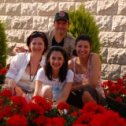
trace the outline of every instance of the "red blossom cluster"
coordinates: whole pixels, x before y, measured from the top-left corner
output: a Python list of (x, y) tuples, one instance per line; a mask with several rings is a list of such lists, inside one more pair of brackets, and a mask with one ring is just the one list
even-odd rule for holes
[(103, 82), (102, 86), (103, 86), (106, 97), (109, 97), (114, 99), (115, 101), (120, 102), (126, 103), (126, 80), (125, 82), (126, 78), (125, 76), (122, 78), (117, 79), (117, 81), (112, 81), (110, 80)]
[[(10, 91), (6, 89), (4, 89), (0, 94), (0, 125), (7, 126), (73, 126), (100, 126), (126, 126), (126, 121), (122, 118), (116, 113), (110, 110), (108, 110), (102, 106), (98, 105), (95, 103), (89, 103), (84, 106), (83, 109), (80, 110), (71, 106), (66, 103), (62, 102), (57, 105), (57, 107), (53, 107), (52, 102), (51, 102), (47, 100), (42, 97), (37, 96), (33, 98), (30, 102), (26, 102), (25, 98), (18, 96), (12, 96)], [(64, 112), (65, 109), (65, 114)], [(62, 110), (62, 115), (61, 113)]]

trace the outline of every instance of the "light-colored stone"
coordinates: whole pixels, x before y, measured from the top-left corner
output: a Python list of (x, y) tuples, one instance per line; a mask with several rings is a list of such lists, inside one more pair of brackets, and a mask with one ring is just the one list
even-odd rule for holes
[(49, 15), (47, 16), (51, 15), (55, 15), (55, 14), (58, 10), (58, 3), (54, 2), (49, 2), (45, 3), (40, 3), (38, 4), (37, 13), (38, 16), (44, 16), (47, 15), (45, 16)]
[(126, 47), (126, 33), (125, 31), (125, 35), (124, 44), (125, 49)]
[(48, 18), (49, 17), (45, 17), (35, 16), (33, 18), (33, 29), (40, 30), (42, 30), (43, 31), (48, 29), (48, 21), (49, 23)]
[(9, 16), (0, 16), (0, 21), (4, 24), (5, 28), (6, 29), (10, 29), (11, 27), (11, 17)]
[(120, 65), (110, 64), (102, 64), (102, 79), (105, 80), (109, 80), (107, 79), (112, 80), (110, 79), (115, 80), (120, 77), (121, 70), (121, 66)]
[(37, 5), (39, 4), (35, 3), (34, 4), (32, 3), (22, 3), (21, 6), (21, 15), (24, 16), (28, 15), (29, 17), (29, 15), (36, 16), (37, 14)]
[(24, 41), (24, 30), (7, 30), (6, 33), (7, 34), (7, 38), (8, 42), (16, 42), (23, 43)]
[(11, 3), (22, 2), (27, 1), (28, 2), (30, 0), (3, 0), (7, 3)]
[(49, 18), (48, 30), (49, 30), (53, 29), (54, 21), (54, 16)]
[(0, 15), (5, 15), (5, 10), (6, 4), (5, 3), (1, 3), (0, 6)]
[(101, 49), (101, 54), (100, 52), (101, 58), (102, 63), (107, 63), (108, 50), (108, 48), (105, 48), (105, 47)]
[(122, 76), (126, 75), (126, 66), (124, 65), (122, 65), (121, 68), (121, 75), (119, 76), (124, 77)]
[(21, 4), (20, 3), (16, 3), (10, 4), (11, 3), (6, 3), (6, 15), (16, 16), (20, 16), (21, 12)]
[(84, 3), (86, 4), (84, 4), (86, 9), (92, 13), (92, 14), (96, 14), (97, 12), (97, 4), (96, 0), (92, 1), (88, 1)]
[(105, 0), (103, 1), (98, 1), (97, 6), (97, 14), (104, 15), (110, 15), (117, 14), (118, 4), (118, 0)]
[(119, 31), (126, 32), (126, 16), (114, 16), (113, 18), (112, 31), (121, 32)]
[(15, 16), (17, 17), (13, 17), (11, 25), (12, 30), (13, 29), (31, 29), (32, 28), (33, 18), (29, 16), (23, 16), (19, 17)]
[(99, 34), (101, 42), (103, 46), (108, 47), (123, 48), (124, 46), (124, 32), (100, 32), (100, 34)]
[(126, 63), (126, 49), (123, 49), (119, 48), (121, 49), (113, 48), (109, 48), (108, 51), (108, 55), (107, 62), (110, 64), (116, 64), (125, 65)]
[(126, 0), (119, 0), (118, 3), (118, 14), (122, 15), (126, 15)]
[(60, 2), (59, 5), (59, 10), (63, 10), (67, 11), (70, 10), (74, 10), (75, 8), (75, 2)]
[(112, 27), (112, 16), (96, 16), (95, 18), (96, 22), (99, 27), (100, 30), (103, 31), (111, 31)]
[(76, 2), (75, 5), (75, 10), (79, 8), (81, 6), (79, 5), (84, 5), (84, 2)]

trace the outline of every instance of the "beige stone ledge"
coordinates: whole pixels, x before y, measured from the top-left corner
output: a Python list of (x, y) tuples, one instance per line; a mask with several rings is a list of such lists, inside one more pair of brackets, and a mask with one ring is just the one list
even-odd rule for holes
[(35, 3), (34, 4), (32, 3), (21, 3), (21, 16), (26, 16), (27, 15), (28, 16), (33, 15), (31, 16), (36, 16), (37, 14), (37, 5), (39, 4)]
[(75, 2), (60, 2), (59, 5), (59, 10), (66, 10), (64, 11), (74, 10), (75, 8)]
[(119, 0), (118, 5), (118, 14), (121, 15), (126, 15), (126, 0)]
[(111, 31), (112, 27), (112, 16), (97, 16), (96, 14), (95, 19), (97, 24), (101, 32), (102, 31)]
[(106, 47), (102, 47), (101, 49), (101, 53), (100, 53), (102, 61), (101, 59), (102, 64), (103, 63), (107, 63), (108, 50), (108, 48)]
[(58, 10), (58, 3), (54, 2), (47, 2), (49, 3), (44, 3), (46, 4), (42, 3), (38, 4), (37, 11), (37, 15), (40, 16), (47, 16), (54, 15)]
[(102, 64), (102, 79), (104, 80), (111, 79), (109, 80), (114, 79), (118, 79), (120, 76), (121, 70), (121, 66), (120, 65), (110, 64)]
[(122, 48), (124, 48), (124, 34), (125, 36), (124, 32), (100, 32), (99, 37), (100, 35), (100, 40), (102, 45), (106, 47)]
[(19, 3), (9, 4), (11, 3), (6, 3), (6, 15), (16, 16), (20, 16), (21, 14), (21, 4)]
[(126, 16), (113, 16), (113, 22), (112, 27), (112, 31), (120, 32), (120, 31), (124, 32), (122, 31), (126, 32)]
[(112, 15), (117, 14), (118, 4), (118, 0), (105, 0), (103, 1), (98, 1), (97, 4), (97, 14), (104, 15)]

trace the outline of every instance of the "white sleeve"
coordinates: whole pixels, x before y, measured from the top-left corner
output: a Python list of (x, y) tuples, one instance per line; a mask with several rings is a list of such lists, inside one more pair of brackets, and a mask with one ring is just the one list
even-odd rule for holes
[(11, 61), (9, 69), (6, 74), (6, 78), (7, 77), (14, 79), (15, 79), (16, 76), (19, 70), (20, 61), (21, 59), (20, 55), (17, 55), (13, 57)]
[(70, 83), (68, 82), (73, 82), (74, 74), (72, 70), (68, 70), (66, 80), (66, 82)]
[(43, 68), (40, 68), (37, 73), (35, 81), (36, 80), (43, 82), (43, 80), (45, 77), (45, 73)]

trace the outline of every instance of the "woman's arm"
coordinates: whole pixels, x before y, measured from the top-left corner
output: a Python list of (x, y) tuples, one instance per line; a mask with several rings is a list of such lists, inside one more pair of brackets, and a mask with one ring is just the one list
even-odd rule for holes
[(42, 84), (42, 82), (38, 80), (37, 80), (35, 82), (35, 89), (33, 95), (34, 96), (40, 95), (39, 94), (41, 90)]
[(91, 58), (90, 69), (89, 74), (90, 72), (89, 77), (89, 84), (90, 84), (94, 87), (96, 87), (97, 86), (99, 82), (98, 82), (100, 78), (101, 74), (101, 63), (100, 58), (98, 54), (93, 53), (92, 57)]
[(66, 84), (65, 85), (63, 89), (56, 102), (54, 103), (57, 104), (61, 102), (66, 102), (67, 99), (70, 93), (72, 85), (72, 82), (70, 82)]

